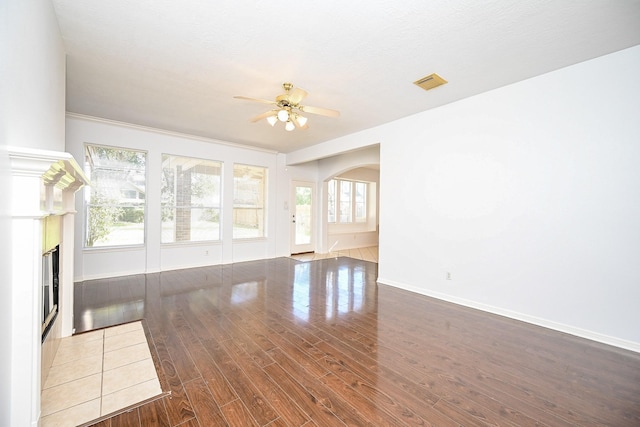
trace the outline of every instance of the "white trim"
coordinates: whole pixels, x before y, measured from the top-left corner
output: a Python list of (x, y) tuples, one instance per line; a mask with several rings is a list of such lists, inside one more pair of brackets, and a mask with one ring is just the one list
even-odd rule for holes
[(640, 343), (633, 342), (587, 330), (521, 313), (461, 298), (453, 297), (449, 295), (431, 291), (402, 283), (378, 277), (377, 282), (379, 284), (390, 286), (445, 301), (509, 318), (554, 330), (601, 343), (640, 353)]
[(148, 272), (143, 270), (141, 271), (136, 270), (136, 271), (131, 270), (131, 271), (118, 272), (118, 274), (114, 276), (107, 273), (103, 274), (88, 275), (84, 275), (79, 277), (74, 277), (74, 282), (81, 282), (89, 280), (105, 279), (109, 278), (130, 276), (135, 275), (141, 275), (162, 272), (160, 271)]
[(116, 252), (118, 253), (128, 251), (137, 251), (146, 250), (146, 243), (141, 244), (123, 245), (98, 246), (90, 247), (83, 246), (81, 250), (85, 253), (96, 253), (100, 252), (105, 253), (112, 252)]
[(244, 260), (240, 260), (229, 262), (221, 262), (187, 265), (187, 264), (176, 266), (172, 266), (169, 268), (160, 269), (156, 268), (144, 271), (136, 271), (120, 272), (116, 275), (108, 274), (109, 273), (104, 274), (86, 275), (74, 277), (74, 282), (82, 282), (92, 280), (103, 279), (136, 275), (142, 275), (166, 272), (189, 269), (224, 265), (228, 265), (252, 261), (258, 261), (279, 258), (276, 256), (264, 258)]
[(257, 242), (263, 242), (268, 240), (268, 237), (264, 236), (266, 237), (257, 237), (237, 238), (232, 238), (232, 244), (239, 244)]
[(194, 135), (140, 125), (81, 114), (71, 112), (67, 112), (65, 117), (84, 120), (99, 123), (118, 126), (141, 131), (151, 132), (164, 135), (188, 139), (198, 141), (223, 145), (238, 148), (261, 152), (277, 154), (278, 151), (269, 149), (246, 145), (210, 138), (202, 137)]
[(12, 174), (15, 176), (35, 176), (40, 177), (52, 167), (51, 173), (52, 177), (47, 176), (43, 177), (52, 184), (63, 184), (65, 189), (69, 188), (76, 191), (83, 185), (89, 182), (83, 171), (77, 163), (71, 154), (64, 152), (59, 152), (22, 147), (8, 146), (7, 149), (12, 165)]
[(191, 247), (214, 246), (223, 246), (222, 238), (217, 240), (195, 241), (182, 241), (166, 243), (161, 243), (161, 248), (184, 247)]

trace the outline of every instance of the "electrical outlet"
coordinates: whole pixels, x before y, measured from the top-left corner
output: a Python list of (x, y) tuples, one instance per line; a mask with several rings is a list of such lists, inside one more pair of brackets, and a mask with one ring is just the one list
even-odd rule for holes
[(446, 280), (452, 280), (451, 274), (450, 272), (446, 272)]
[(207, 256), (209, 255), (209, 250), (205, 250), (205, 251), (204, 255)]

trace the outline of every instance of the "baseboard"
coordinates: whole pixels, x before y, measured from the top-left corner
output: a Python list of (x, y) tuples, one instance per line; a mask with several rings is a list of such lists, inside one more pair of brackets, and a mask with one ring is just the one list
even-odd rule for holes
[(211, 266), (224, 265), (243, 262), (258, 261), (264, 259), (272, 259), (277, 257), (275, 256), (272, 257), (253, 259), (229, 261), (225, 262), (189, 264), (172, 266), (161, 268), (148, 269), (144, 271), (124, 271), (110, 274), (108, 273), (77, 276), (73, 279), (74, 283), (91, 280), (102, 279), (135, 275), (144, 274), (149, 274), (180, 270), (206, 267)]
[(433, 291), (378, 277), (377, 283), (398, 288), (419, 294), (467, 307), (487, 312), (509, 318), (554, 330), (601, 343), (635, 352), (640, 354), (640, 343), (617, 338), (553, 321), (485, 304)]
[(99, 274), (94, 274), (86, 275), (78, 277), (74, 277), (74, 283), (79, 282), (91, 280), (103, 279), (136, 275), (151, 273), (152, 272), (140, 271), (134, 270), (136, 271), (120, 271), (114, 274), (105, 273)]

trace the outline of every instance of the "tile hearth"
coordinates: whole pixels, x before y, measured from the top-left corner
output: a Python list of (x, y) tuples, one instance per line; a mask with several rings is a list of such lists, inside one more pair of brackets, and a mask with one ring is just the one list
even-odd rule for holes
[(162, 391), (141, 322), (140, 321), (77, 335), (62, 339), (49, 375), (45, 382), (41, 397), (41, 427), (77, 426), (159, 395)]

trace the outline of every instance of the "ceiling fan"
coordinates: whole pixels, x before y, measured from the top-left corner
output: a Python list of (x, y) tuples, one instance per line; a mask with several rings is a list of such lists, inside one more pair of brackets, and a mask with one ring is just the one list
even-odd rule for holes
[(309, 93), (299, 88), (294, 88), (293, 83), (283, 83), (284, 93), (276, 97), (274, 101), (260, 99), (242, 96), (234, 96), (234, 98), (274, 105), (275, 107), (271, 110), (254, 117), (249, 121), (256, 122), (266, 118), (269, 124), (273, 126), (279, 121), (284, 122), (286, 131), (291, 131), (296, 128), (307, 129), (307, 118), (300, 113), (308, 113), (331, 117), (340, 117), (340, 111), (323, 108), (301, 105), (300, 103)]

